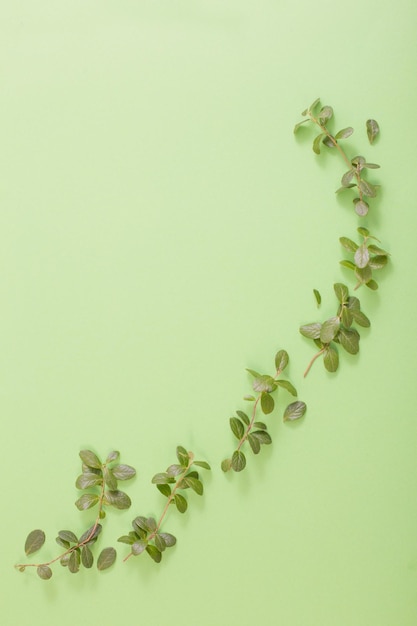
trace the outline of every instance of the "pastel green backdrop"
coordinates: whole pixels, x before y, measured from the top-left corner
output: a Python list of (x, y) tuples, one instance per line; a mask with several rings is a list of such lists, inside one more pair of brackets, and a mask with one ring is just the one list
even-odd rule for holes
[[(236, 0), (75, 0), (67, 2), (25, 0), (1, 5), (1, 332), (0, 385), (2, 421), (1, 616), (7, 626), (136, 623), (159, 625), (411, 626), (417, 623), (417, 601), (415, 355), (415, 209), (416, 9), (415, 1), (379, 2)], [(71, 573), (57, 566), (52, 579), (43, 583), (32, 570), (20, 575), (12, 566), (22, 558), (25, 534), (39, 526), (47, 532), (46, 558), (55, 554), (54, 535), (61, 528), (81, 531), (95, 514), (74, 508), (80, 448), (91, 447), (103, 455), (114, 448), (139, 471), (136, 481), (125, 486), (134, 503), (131, 511), (109, 514), (101, 545), (114, 545), (136, 514), (158, 515), (164, 500), (149, 480), (175, 460), (175, 445), (182, 444), (213, 465), (202, 500), (191, 494), (189, 511), (183, 516), (172, 510), (164, 527), (178, 536), (178, 544), (158, 567), (146, 555), (123, 564), (124, 546), (112, 571)], [(392, 263), (382, 276), (379, 293), (359, 292), (373, 328), (363, 333), (359, 357), (343, 356), (338, 374), (330, 376), (318, 362), (304, 382), (302, 375), (313, 349), (298, 333), (298, 325), (334, 313), (333, 282), (352, 278), (339, 267), (341, 234), (352, 237), (359, 222), (349, 203), (334, 194), (344, 167), (334, 154), (313, 155), (309, 132), (295, 139), (292, 131), (302, 109), (318, 96), (334, 107), (337, 127), (352, 125), (357, 131), (346, 145), (383, 166), (372, 175), (384, 186), (365, 221), (392, 253)], [(251, 387), (245, 367), (269, 371), (278, 348), (286, 348), (292, 357), (288, 375), (309, 407), (304, 422), (284, 426), (281, 413), (292, 397), (280, 393), (279, 409), (268, 420), (274, 442), (240, 474), (223, 476), (218, 464), (234, 447), (227, 421)], [(366, 140), (365, 119), (375, 117), (382, 127), (380, 140), (372, 148)], [(320, 289), (324, 302), (318, 312), (311, 289)]]

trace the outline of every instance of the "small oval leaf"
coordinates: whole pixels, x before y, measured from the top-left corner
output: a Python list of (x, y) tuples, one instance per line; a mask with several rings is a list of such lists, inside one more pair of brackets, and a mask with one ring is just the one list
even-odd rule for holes
[(46, 537), (44, 531), (38, 529), (30, 532), (26, 539), (25, 546), (25, 551), (26, 555), (30, 555), (40, 549), (43, 545)]
[(117, 554), (115, 549), (113, 547), (109, 547), (103, 549), (98, 558), (97, 563), (97, 569), (101, 571), (106, 569), (110, 567), (115, 562)]

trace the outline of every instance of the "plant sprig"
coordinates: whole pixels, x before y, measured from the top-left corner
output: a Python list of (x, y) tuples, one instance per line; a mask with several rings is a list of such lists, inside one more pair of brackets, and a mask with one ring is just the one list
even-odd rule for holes
[[(65, 550), (49, 561), (38, 563), (21, 563), (14, 566), (23, 573), (27, 567), (35, 567), (40, 578), (47, 580), (52, 577), (52, 570), (50, 566), (58, 561), (72, 573), (78, 573), (81, 565), (88, 569), (92, 568), (94, 561), (94, 556), (91, 548), (96, 542), (102, 530), (100, 522), (106, 515), (105, 507), (109, 506), (119, 509), (128, 509), (131, 505), (131, 500), (125, 492), (118, 490), (118, 481), (124, 481), (133, 478), (136, 474), (136, 470), (131, 466), (117, 463), (119, 452), (113, 450), (103, 463), (96, 454), (90, 450), (82, 450), (79, 454), (82, 461), (82, 474), (76, 479), (76, 487), (87, 492), (77, 499), (74, 505), (81, 511), (97, 506), (98, 510), (94, 524), (79, 537), (73, 532), (69, 530), (60, 530), (56, 539), (57, 544)], [(30, 532), (25, 543), (26, 557), (36, 552), (44, 545), (46, 538), (43, 530), (37, 529)], [(97, 561), (97, 568), (101, 570), (108, 569), (116, 560), (116, 550), (112, 547), (107, 547), (101, 551)]]
[(198, 471), (192, 466), (210, 470), (210, 465), (205, 461), (195, 461), (193, 452), (187, 450), (181, 446), (177, 446), (176, 453), (178, 463), (170, 465), (165, 471), (154, 475), (152, 482), (167, 500), (158, 521), (153, 517), (136, 516), (132, 523), (133, 530), (127, 535), (121, 536), (117, 541), (130, 545), (131, 551), (123, 560), (127, 561), (131, 556), (137, 556), (146, 551), (151, 558), (157, 563), (161, 562), (163, 552), (176, 544), (176, 536), (161, 530), (162, 525), (171, 505), (175, 506), (180, 513), (185, 513), (188, 507), (188, 501), (180, 491), (190, 489), (202, 497), (204, 490)]
[(347, 237), (339, 237), (340, 242), (345, 249), (354, 254), (353, 261), (347, 260), (340, 261), (341, 265), (353, 271), (357, 280), (357, 283), (354, 289), (358, 289), (362, 284), (375, 291), (378, 287), (378, 283), (373, 278), (373, 271), (381, 269), (385, 267), (390, 256), (388, 252), (376, 245), (372, 243), (372, 240), (380, 242), (375, 236), (371, 235), (369, 230), (363, 227), (359, 227), (357, 231), (363, 237), (362, 243), (358, 244)]
[[(327, 105), (320, 108), (320, 99), (316, 99), (302, 114), (306, 118), (294, 126), (294, 134), (305, 122), (311, 122), (317, 126), (320, 132), (313, 141), (313, 150), (316, 154), (320, 154), (323, 145), (330, 149), (335, 148), (338, 152), (349, 169), (342, 175), (341, 186), (336, 190), (339, 192), (356, 187), (357, 193), (353, 199), (355, 212), (362, 218), (369, 212), (369, 199), (376, 197), (379, 188), (378, 184), (371, 183), (365, 176), (367, 170), (380, 168), (378, 164), (367, 162), (364, 156), (356, 156), (349, 158), (339, 141), (346, 139), (352, 135), (355, 130), (351, 127), (345, 127), (334, 134), (328, 129), (328, 124), (333, 117), (333, 108)], [(367, 126), (369, 139), (371, 144), (379, 130), (376, 120), (367, 120), (373, 124)]]
[[(223, 460), (221, 467), (223, 471), (227, 472), (231, 469), (236, 472), (242, 471), (246, 466), (246, 457), (242, 449), (243, 445), (248, 442), (254, 454), (259, 454), (262, 445), (268, 445), (272, 443), (271, 437), (267, 430), (267, 426), (264, 422), (256, 420), (258, 408), (266, 415), (271, 414), (275, 406), (275, 401), (272, 395), (280, 387), (297, 397), (297, 391), (290, 381), (278, 378), (288, 365), (289, 359), (288, 353), (284, 350), (279, 350), (275, 357), (275, 363), (276, 371), (274, 376), (259, 373), (251, 369), (247, 370), (253, 378), (253, 390), (257, 392), (257, 396), (247, 395), (243, 398), (253, 404), (251, 418), (242, 410), (236, 411), (236, 417), (231, 417), (229, 421), (232, 432), (238, 440), (238, 444), (231, 457)], [(290, 404), (284, 412), (284, 421), (297, 419), (303, 416), (306, 410), (305, 402), (297, 401)]]
[(304, 373), (305, 378), (318, 357), (323, 356), (324, 367), (330, 372), (335, 372), (339, 365), (339, 355), (336, 344), (341, 345), (349, 354), (356, 355), (359, 351), (360, 334), (357, 329), (353, 328), (353, 324), (363, 327), (370, 327), (370, 322), (367, 316), (361, 311), (359, 299), (353, 296), (349, 296), (349, 292), (347, 286), (341, 283), (334, 283), (334, 290), (339, 303), (337, 314), (322, 323), (316, 322), (302, 325), (299, 330), (304, 337), (312, 339), (319, 350), (313, 357)]

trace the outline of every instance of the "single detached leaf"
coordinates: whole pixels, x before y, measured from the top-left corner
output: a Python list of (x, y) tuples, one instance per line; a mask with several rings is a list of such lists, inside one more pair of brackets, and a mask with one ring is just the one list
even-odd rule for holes
[(37, 573), (40, 578), (44, 580), (49, 580), (52, 576), (52, 571), (50, 567), (46, 565), (39, 565), (37, 568)]
[(96, 505), (99, 501), (99, 496), (95, 494), (85, 494), (79, 498), (75, 503), (76, 506), (80, 511), (89, 509)]
[(335, 372), (338, 368), (339, 362), (339, 358), (337, 350), (333, 346), (328, 346), (324, 353), (323, 360), (325, 368), (330, 372)]
[(231, 429), (236, 438), (239, 440), (243, 437), (245, 429), (244, 430), (244, 426), (242, 423), (238, 418), (232, 417), (229, 421)]
[(297, 392), (295, 388), (290, 381), (286, 380), (278, 380), (277, 382), (278, 386), (279, 386), (287, 390), (291, 395), (296, 396), (297, 396)]
[(100, 554), (97, 561), (97, 569), (101, 571), (106, 569), (112, 566), (116, 559), (117, 554), (115, 549), (113, 547), (109, 547), (103, 549)]
[(178, 511), (181, 513), (185, 513), (188, 507), (188, 505), (187, 501), (182, 495), (177, 493), (174, 497), (174, 501)]
[(305, 403), (301, 401), (295, 401), (287, 406), (284, 412), (283, 419), (285, 421), (294, 421), (302, 417), (305, 413), (307, 408)]
[(322, 326), (320, 334), (320, 339), (323, 344), (327, 344), (331, 342), (334, 338), (338, 332), (340, 326), (340, 322), (339, 318), (335, 316), (325, 321)]
[(275, 365), (277, 372), (282, 372), (287, 366), (289, 361), (289, 357), (288, 353), (284, 350), (280, 350), (276, 353), (275, 358)]
[(84, 545), (82, 548), (81, 553), (81, 561), (84, 567), (88, 569), (92, 567), (94, 562), (94, 558), (93, 554), (88, 545)]
[(264, 392), (261, 396), (261, 408), (263, 413), (266, 414), (270, 414), (274, 409), (275, 403), (273, 397), (268, 393)]
[(43, 545), (45, 541), (46, 537), (44, 531), (38, 529), (30, 532), (26, 539), (25, 546), (25, 552), (27, 556), (39, 550)]
[(102, 465), (100, 460), (99, 459), (92, 451), (88, 450), (80, 450), (79, 455), (84, 464), (91, 468), (101, 469)]
[(379, 134), (380, 130), (379, 126), (376, 120), (372, 119), (368, 119), (366, 122), (366, 128), (369, 142), (372, 144), (377, 136)]
[(308, 338), (316, 339), (320, 338), (321, 329), (322, 325), (319, 323), (309, 323), (311, 324), (307, 324), (300, 327), (299, 332), (304, 336)]
[(128, 465), (124, 464), (118, 464), (112, 468), (112, 472), (114, 476), (117, 480), (128, 480), (132, 478), (136, 475), (136, 470), (132, 467)]
[(341, 328), (338, 337), (340, 343), (347, 352), (354, 355), (358, 353), (359, 349), (359, 345), (360, 335), (355, 329), (351, 328)]
[(239, 450), (237, 450), (233, 452), (231, 464), (232, 469), (236, 472), (240, 472), (241, 471), (245, 468), (246, 464), (246, 458), (243, 452)]
[(313, 289), (313, 291), (316, 301), (318, 307), (320, 306), (321, 302), (322, 301), (320, 292), (316, 289)]
[(334, 287), (334, 291), (337, 298), (340, 303), (343, 304), (348, 301), (349, 293), (347, 286), (341, 283), (335, 283), (333, 287)]

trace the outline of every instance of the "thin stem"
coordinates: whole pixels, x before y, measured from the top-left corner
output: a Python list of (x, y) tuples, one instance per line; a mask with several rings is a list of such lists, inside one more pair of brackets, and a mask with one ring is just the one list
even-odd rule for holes
[(307, 368), (304, 373), (304, 377), (306, 377), (315, 361), (319, 356), (325, 352), (327, 346), (324, 346), (319, 352), (314, 355), (307, 367)]
[(91, 530), (86, 539), (69, 548), (63, 553), (51, 560), (47, 562), (41, 563), (37, 563), (17, 564), (14, 566), (18, 569), (24, 567), (32, 567), (49, 566), (88, 543), (94, 535), (101, 519), (100, 515), (103, 508), (103, 504), (105, 489), (105, 482), (103, 477), (103, 483), (101, 487), (101, 491), (99, 499), (99, 508), (97, 516), (93, 526), (92, 526)]

